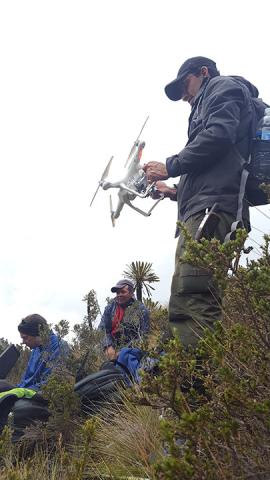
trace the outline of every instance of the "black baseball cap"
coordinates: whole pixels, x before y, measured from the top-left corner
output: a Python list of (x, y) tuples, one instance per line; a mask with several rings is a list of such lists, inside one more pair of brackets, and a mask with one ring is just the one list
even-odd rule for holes
[(128, 286), (132, 288), (134, 291), (134, 285), (132, 281), (128, 279), (122, 279), (118, 281), (116, 285), (111, 288), (111, 292), (115, 293), (118, 290), (126, 286)]
[(165, 92), (169, 99), (175, 101), (179, 100), (182, 98), (184, 91), (184, 81), (188, 74), (193, 73), (197, 73), (200, 68), (204, 66), (208, 67), (212, 67), (216, 69), (216, 63), (212, 60), (206, 57), (199, 56), (197, 57), (193, 57), (186, 60), (181, 66), (178, 72), (176, 79), (169, 83), (165, 88)]

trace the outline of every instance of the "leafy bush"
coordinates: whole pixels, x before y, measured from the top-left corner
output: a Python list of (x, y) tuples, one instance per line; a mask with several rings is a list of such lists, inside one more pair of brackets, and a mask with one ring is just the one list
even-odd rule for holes
[[(39, 472), (43, 471), (43, 478), (75, 479), (90, 478), (124, 478), (131, 475), (156, 480), (246, 480), (250, 479), (265, 480), (270, 479), (270, 356), (269, 352), (270, 258), (269, 249), (270, 237), (265, 237), (261, 258), (246, 263), (246, 267), (240, 266), (240, 257), (245, 253), (244, 242), (247, 234), (241, 230), (234, 241), (221, 245), (216, 240), (195, 242), (190, 239), (186, 260), (212, 272), (223, 296), (223, 321), (218, 323), (213, 331), (206, 331), (200, 341), (196, 351), (184, 349), (178, 338), (172, 338), (162, 342), (161, 337), (166, 326), (167, 310), (151, 303), (151, 320), (154, 330), (149, 338), (150, 355), (158, 361), (154, 369), (143, 374), (142, 384), (127, 392), (123, 404), (98, 416), (85, 419), (77, 414), (71, 385), (54, 384), (51, 400), (56, 419), (60, 422), (64, 418), (72, 431), (70, 436), (61, 432), (61, 425), (56, 437), (54, 454), (47, 454), (45, 446), (40, 457), (36, 454), (29, 460), (15, 464), (8, 461), (8, 432), (0, 444), (5, 466), (1, 474), (3, 479), (29, 478), (30, 464), (35, 478), (40, 479)], [(98, 344), (95, 331), (90, 332), (84, 323), (78, 328), (74, 344), (81, 351), (93, 341), (96, 360), (89, 366), (98, 364), (99, 354), (95, 349)], [(59, 410), (63, 395), (66, 399)]]
[(222, 245), (215, 240), (198, 243), (190, 240), (188, 253), (186, 258), (193, 263), (209, 270), (213, 273), (224, 296), (224, 321), (216, 325), (215, 331), (205, 333), (195, 353), (184, 350), (178, 339), (171, 339), (164, 348), (164, 353), (159, 364), (159, 375), (145, 375), (143, 390), (144, 401), (154, 408), (158, 406), (163, 410), (161, 429), (167, 454), (156, 465), (156, 477), (164, 479), (246, 479), (250, 478), (265, 479), (270, 478), (270, 458), (269, 454), (270, 432), (269, 415), (270, 411), (269, 318), (270, 275), (269, 237), (265, 237), (265, 243), (262, 249), (262, 257), (257, 261), (248, 262), (245, 268), (240, 266), (239, 259), (244, 250), (243, 245), (245, 233), (239, 232), (235, 241)]

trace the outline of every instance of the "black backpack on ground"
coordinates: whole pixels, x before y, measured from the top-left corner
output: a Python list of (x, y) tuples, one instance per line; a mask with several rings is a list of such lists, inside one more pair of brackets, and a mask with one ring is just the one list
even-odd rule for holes
[(14, 442), (18, 441), (24, 433), (25, 428), (30, 426), (36, 422), (47, 422), (49, 418), (50, 414), (48, 407), (48, 402), (39, 395), (37, 394), (31, 399), (25, 399), (23, 398), (16, 401), (13, 407), (13, 417), (11, 427), (13, 431), (12, 440)]
[(84, 413), (95, 414), (101, 409), (112, 404), (121, 402), (121, 395), (120, 388), (126, 388), (128, 384), (127, 379), (128, 372), (124, 372), (122, 364), (121, 368), (117, 367), (115, 362), (105, 362), (102, 366), (100, 371), (94, 373), (87, 376), (75, 384), (74, 390), (80, 397)]

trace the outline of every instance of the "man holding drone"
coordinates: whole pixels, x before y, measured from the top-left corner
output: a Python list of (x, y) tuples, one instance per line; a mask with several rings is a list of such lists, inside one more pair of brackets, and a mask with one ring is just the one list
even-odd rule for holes
[[(257, 103), (263, 114), (265, 105), (258, 98), (258, 89), (241, 77), (221, 76), (213, 60), (203, 57), (194, 57), (185, 61), (180, 68), (176, 78), (165, 87), (165, 92), (169, 99), (174, 101), (181, 100), (189, 102), (191, 109), (188, 132), (188, 141), (184, 149), (177, 154), (167, 158), (166, 165), (159, 162), (150, 162), (144, 166), (149, 183), (156, 181), (156, 191), (178, 202), (178, 220), (182, 221), (194, 239), (198, 239), (203, 236), (210, 239), (215, 237), (222, 242), (230, 237), (231, 228), (233, 223), (250, 230), (248, 204), (247, 198), (254, 204), (266, 203), (262, 197), (263, 193), (256, 188), (251, 191), (251, 185), (247, 180), (247, 172), (244, 168), (250, 153), (250, 137), (252, 118), (251, 99)], [(180, 231), (176, 254), (175, 270), (172, 281), (169, 309), (169, 319), (171, 326), (176, 327), (183, 344), (195, 346), (205, 327), (211, 327), (215, 321), (221, 319), (221, 302), (218, 291), (214, 287), (211, 277), (206, 271), (178, 261), (185, 254), (185, 239)], [(181, 176), (178, 188), (170, 188), (161, 180)]]

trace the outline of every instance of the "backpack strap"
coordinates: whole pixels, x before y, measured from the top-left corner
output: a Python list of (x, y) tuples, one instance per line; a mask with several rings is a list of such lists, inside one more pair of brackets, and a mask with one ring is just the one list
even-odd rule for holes
[(246, 185), (249, 174), (248, 170), (244, 168), (241, 175), (240, 185), (238, 197), (238, 206), (236, 218), (235, 222), (233, 222), (231, 226), (231, 230), (225, 237), (224, 242), (230, 241), (231, 240), (235, 240), (236, 236), (236, 233), (238, 229), (244, 228), (243, 215), (243, 206), (246, 187)]
[(243, 222), (243, 202), (245, 194), (245, 190), (247, 181), (249, 174), (249, 172), (244, 168), (241, 175), (240, 185), (238, 199), (238, 208), (237, 212), (236, 221), (244, 223)]

